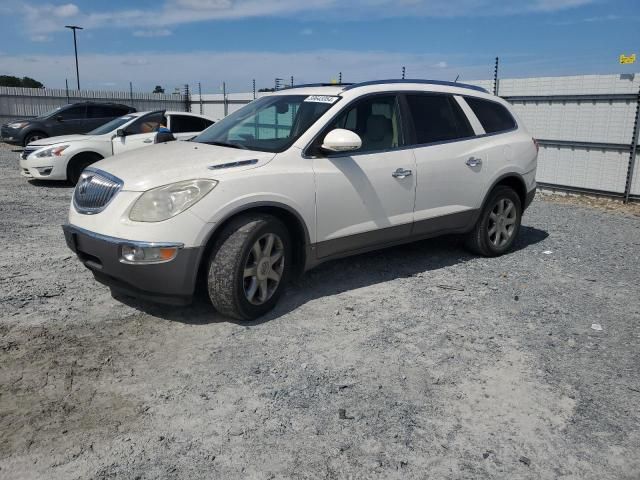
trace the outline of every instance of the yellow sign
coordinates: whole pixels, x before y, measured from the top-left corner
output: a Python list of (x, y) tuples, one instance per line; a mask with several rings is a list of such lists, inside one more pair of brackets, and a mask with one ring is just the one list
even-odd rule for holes
[(622, 64), (634, 64), (636, 61), (636, 53), (626, 56), (622, 53), (619, 57), (619, 63)]

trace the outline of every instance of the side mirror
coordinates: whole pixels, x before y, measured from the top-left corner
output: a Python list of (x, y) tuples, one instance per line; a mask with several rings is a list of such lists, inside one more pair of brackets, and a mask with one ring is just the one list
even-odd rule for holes
[(362, 141), (359, 135), (349, 130), (343, 129), (334, 129), (325, 136), (323, 143), (321, 146), (322, 149), (331, 152), (346, 152), (360, 149), (362, 145)]
[(126, 133), (125, 129), (118, 129), (116, 132), (116, 136), (119, 137), (126, 137)]

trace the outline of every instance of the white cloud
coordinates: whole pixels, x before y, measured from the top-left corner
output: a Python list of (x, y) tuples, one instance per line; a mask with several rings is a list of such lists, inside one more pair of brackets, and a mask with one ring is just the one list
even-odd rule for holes
[(18, 8), (24, 15), (26, 30), (33, 35), (42, 35), (61, 30), (64, 24), (57, 20), (63, 18), (70, 19), (87, 28), (124, 27), (145, 30), (158, 29), (175, 25), (214, 20), (258, 17), (305, 18), (320, 18), (330, 21), (334, 19), (362, 19), (419, 16), (425, 17), (488, 16), (520, 14), (530, 12), (551, 12), (583, 6), (597, 0), (304, 0), (158, 0), (158, 4), (152, 12), (136, 8), (109, 10), (107, 2), (93, 3), (83, 7), (86, 11), (71, 3), (60, 5), (27, 3)]
[(172, 31), (168, 29), (152, 29), (148, 30), (137, 30), (133, 32), (133, 36), (146, 38), (159, 37), (164, 37), (172, 35)]
[(448, 63), (445, 61), (440, 61), (433, 65), (434, 67), (443, 69), (448, 67)]
[(55, 16), (63, 18), (70, 17), (77, 15), (80, 11), (76, 4), (64, 4), (66, 5), (57, 6), (52, 8), (52, 12)]
[[(393, 52), (366, 52), (326, 50), (317, 52), (279, 53), (271, 52), (211, 52), (173, 53), (151, 52), (140, 54), (105, 54), (79, 55), (80, 77), (85, 88), (101, 88), (107, 83), (113, 83), (113, 89), (126, 90), (131, 80), (137, 88), (146, 90), (160, 83), (169, 89), (187, 83), (194, 85), (201, 80), (204, 92), (212, 92), (225, 80), (231, 91), (250, 91), (252, 78), (256, 79), (258, 88), (272, 86), (275, 77), (287, 78), (293, 74), (296, 84), (331, 81), (341, 71), (345, 82), (387, 78), (400, 78), (402, 65), (406, 67), (412, 78), (433, 78), (445, 80), (454, 80), (457, 74), (461, 74), (461, 80), (473, 78), (490, 78), (491, 59), (487, 59), (487, 65), (475, 65), (462, 57), (454, 56), (459, 67), (454, 71), (435, 66), (442, 57), (438, 54), (409, 54)], [(52, 88), (64, 86), (65, 77), (71, 79), (75, 76), (74, 55), (46, 55), (32, 56), (34, 61), (28, 63), (22, 55), (9, 55), (2, 58), (2, 69), (36, 78)]]
[(302, 35), (308, 36), (313, 34), (313, 30), (310, 28), (306, 28), (300, 31), (301, 36)]
[(52, 40), (52, 37), (47, 35), (33, 35), (29, 38), (34, 42), (48, 42)]

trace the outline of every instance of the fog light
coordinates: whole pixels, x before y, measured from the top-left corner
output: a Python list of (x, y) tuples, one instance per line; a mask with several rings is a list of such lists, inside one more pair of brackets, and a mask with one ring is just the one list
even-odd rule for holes
[(50, 175), (51, 172), (53, 167), (52, 166), (49, 166), (45, 167), (36, 167), (36, 169), (40, 175), (41, 175), (45, 176)]
[(121, 250), (121, 262), (126, 263), (160, 263), (170, 261), (177, 255), (178, 247), (144, 247), (132, 245), (122, 245)]

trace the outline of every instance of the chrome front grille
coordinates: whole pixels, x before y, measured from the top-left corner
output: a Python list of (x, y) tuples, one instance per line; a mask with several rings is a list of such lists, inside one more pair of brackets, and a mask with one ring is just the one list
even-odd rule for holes
[(30, 154), (41, 148), (44, 148), (41, 146), (37, 146), (39, 147), (24, 147), (26, 148), (22, 151), (21, 156), (22, 159), (26, 159)]
[(104, 210), (109, 203), (115, 196), (122, 187), (123, 182), (118, 178), (100, 170), (86, 169), (82, 173), (74, 191), (73, 202), (76, 209), (79, 213), (86, 214), (95, 214)]

